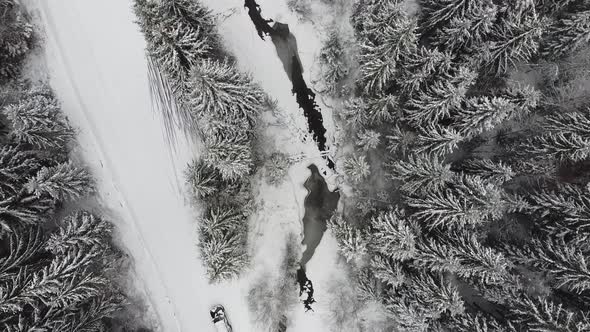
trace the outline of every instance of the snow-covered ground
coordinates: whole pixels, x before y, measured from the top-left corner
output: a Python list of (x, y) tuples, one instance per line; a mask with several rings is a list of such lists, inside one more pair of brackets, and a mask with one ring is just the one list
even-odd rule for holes
[[(291, 92), (291, 85), (276, 54), (272, 41), (260, 41), (240, 0), (207, 0), (203, 2), (221, 17), (233, 11), (220, 25), (220, 31), (228, 47), (237, 57), (240, 68), (253, 74), (253, 78), (278, 102), (286, 127), (269, 127), (266, 134), (275, 147), (292, 155), (306, 155), (304, 159), (291, 168), (288, 180), (280, 187), (272, 188), (259, 181), (259, 210), (251, 220), (253, 266), (239, 281), (212, 286), (208, 284), (195, 246), (194, 217), (182, 191), (182, 173), (186, 164), (197, 152), (190, 143), (179, 141), (171, 148), (165, 135), (164, 123), (159, 114), (153, 112), (149, 91), (143, 37), (137, 29), (129, 0), (25, 0), (29, 7), (36, 13), (46, 33), (45, 42), (44, 66), (49, 70), (50, 82), (72, 124), (78, 128), (79, 152), (92, 169), (99, 183), (99, 193), (104, 206), (112, 210), (112, 218), (117, 226), (120, 245), (133, 257), (138, 288), (145, 296), (163, 331), (213, 331), (208, 312), (210, 306), (219, 303), (225, 305), (236, 332), (258, 331), (248, 312), (246, 297), (252, 279), (265, 270), (275, 270), (280, 262), (278, 252), (284, 249), (283, 239), (289, 232), (300, 233), (305, 191), (303, 183), (310, 174), (306, 167), (312, 162), (325, 167), (314, 142), (308, 138), (305, 143), (306, 122)], [(313, 280), (318, 302), (314, 307), (316, 312), (304, 313), (302, 305), (297, 306), (289, 331), (330, 331), (325, 313), (330, 297), (328, 290), (333, 275), (339, 272), (336, 265), (336, 244), (328, 230), (307, 267), (309, 279)], [(288, 24), (297, 38), (306, 81), (311, 82), (312, 67), (321, 45), (312, 24), (302, 24), (288, 10), (284, 0), (259, 0), (264, 16)], [(329, 134), (333, 132), (330, 110), (318, 100), (324, 116), (324, 122)], [(333, 189), (334, 182), (327, 179)]]

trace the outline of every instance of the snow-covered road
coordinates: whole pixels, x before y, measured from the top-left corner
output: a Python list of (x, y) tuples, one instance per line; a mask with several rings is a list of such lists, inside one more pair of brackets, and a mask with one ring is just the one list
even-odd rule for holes
[[(164, 136), (163, 122), (158, 113), (154, 114), (150, 100), (143, 38), (135, 24), (130, 0), (28, 0), (27, 5), (39, 15), (45, 32), (45, 64), (49, 70), (51, 84), (72, 124), (79, 129), (80, 151), (98, 179), (100, 195), (104, 205), (113, 210), (121, 245), (134, 259), (139, 288), (144, 291), (161, 324), (161, 331), (213, 331), (208, 312), (210, 305), (222, 302), (229, 311), (247, 313), (239, 285), (210, 286), (207, 282), (194, 245), (193, 216), (182, 194), (182, 171), (193, 154), (190, 144), (178, 142), (175, 151), (171, 151)], [(239, 322), (237, 332), (248, 332), (248, 316), (235, 314), (233, 318)]]

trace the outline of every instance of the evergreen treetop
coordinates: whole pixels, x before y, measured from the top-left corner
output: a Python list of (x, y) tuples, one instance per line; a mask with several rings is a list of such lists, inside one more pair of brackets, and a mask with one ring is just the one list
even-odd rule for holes
[(542, 44), (541, 53), (543, 56), (557, 58), (562, 57), (575, 51), (590, 42), (590, 10), (578, 12), (559, 19), (554, 24), (550, 25)]

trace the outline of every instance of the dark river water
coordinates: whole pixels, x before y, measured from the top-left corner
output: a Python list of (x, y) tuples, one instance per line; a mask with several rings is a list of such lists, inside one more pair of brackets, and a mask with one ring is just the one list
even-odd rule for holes
[[(307, 120), (309, 133), (311, 133), (320, 151), (327, 151), (326, 141), (326, 130), (323, 123), (323, 117), (320, 109), (315, 100), (316, 96), (314, 92), (308, 87), (303, 77), (303, 68), (300, 61), (297, 45), (297, 39), (290, 31), (288, 25), (268, 19), (263, 18), (261, 9), (255, 0), (245, 0), (244, 7), (248, 9), (248, 14), (256, 29), (258, 34), (262, 40), (269, 35), (275, 47), (277, 54), (283, 65), (284, 70), (292, 83), (292, 92), (295, 96), (298, 104)], [(328, 156), (324, 156), (329, 167), (334, 169), (334, 163)]]
[(307, 262), (312, 258), (317, 247), (320, 243), (324, 233), (327, 229), (327, 221), (330, 219), (336, 208), (340, 197), (339, 190), (330, 191), (325, 180), (316, 165), (313, 164), (307, 167), (311, 170), (311, 174), (305, 182), (304, 185), (308, 192), (304, 202), (305, 213), (303, 218), (304, 236), (302, 244), (306, 245), (300, 264), (300, 268), (297, 272), (297, 281), (300, 287), (300, 296), (306, 293), (306, 297), (303, 302), (306, 310), (313, 310), (311, 306), (315, 301), (313, 296), (314, 290), (312, 281), (308, 279), (305, 271)]
[(336, 208), (340, 197), (339, 190), (330, 191), (325, 180), (319, 171), (317, 166), (313, 164), (308, 167), (312, 173), (309, 178), (305, 181), (304, 186), (308, 192), (304, 202), (305, 213), (303, 218), (304, 230), (304, 235), (303, 244), (307, 245), (302, 257), (301, 264), (303, 266), (311, 259), (327, 228), (327, 221), (330, 219)]

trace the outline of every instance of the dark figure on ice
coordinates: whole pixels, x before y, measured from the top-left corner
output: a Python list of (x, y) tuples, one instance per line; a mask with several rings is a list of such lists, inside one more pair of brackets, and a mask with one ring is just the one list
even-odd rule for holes
[(258, 34), (263, 41), (265, 35), (271, 35), (273, 32), (273, 30), (269, 23), (271, 23), (274, 21), (271, 19), (264, 19), (261, 15), (261, 7), (257, 4), (255, 0), (245, 0), (244, 7), (248, 9), (248, 14), (254, 24)]

